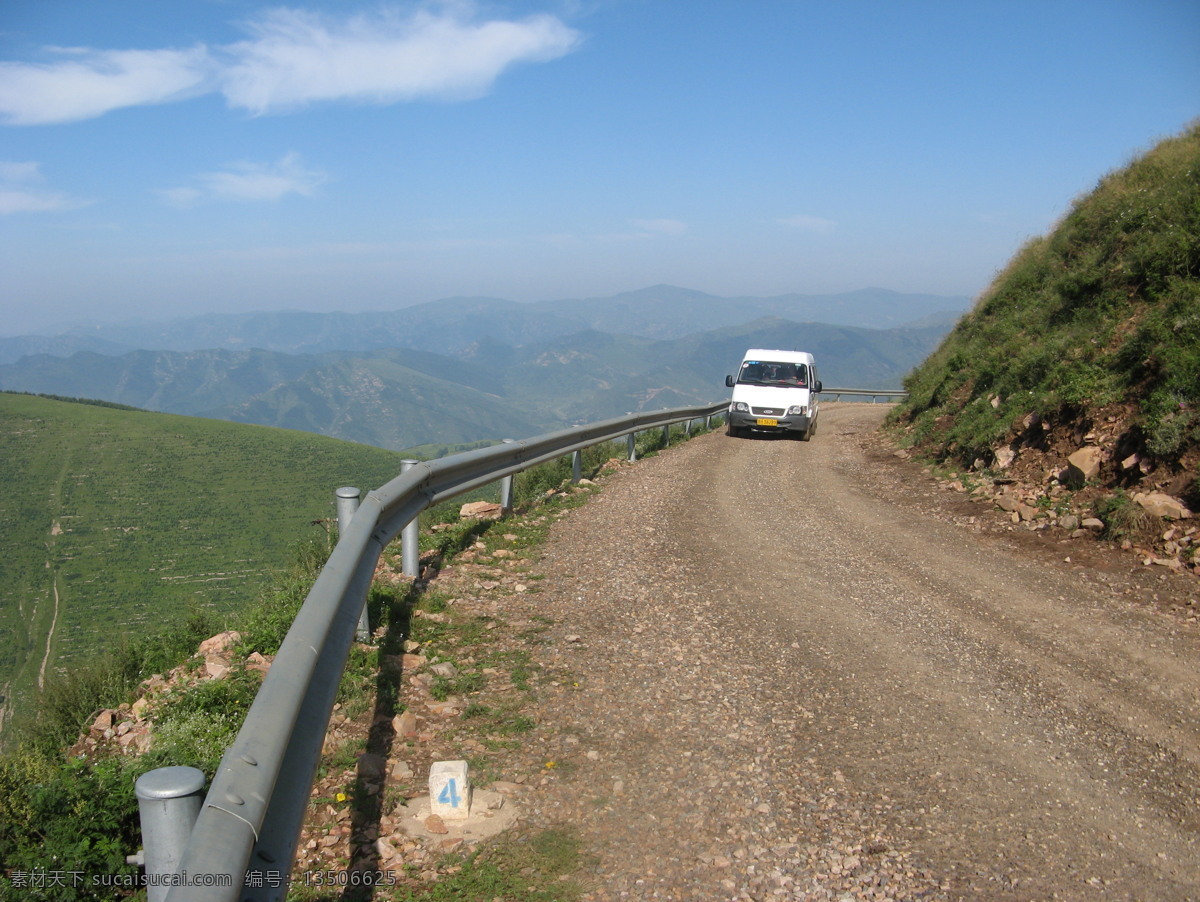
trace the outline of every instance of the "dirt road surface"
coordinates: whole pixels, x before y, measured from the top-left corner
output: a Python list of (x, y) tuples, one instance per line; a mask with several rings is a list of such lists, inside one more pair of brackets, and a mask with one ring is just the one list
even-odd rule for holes
[(546, 758), (547, 786), (531, 803), (534, 820), (573, 824), (597, 855), (590, 899), (1200, 899), (1200, 629), (1155, 607), (1150, 593), (1192, 593), (1196, 580), (1129, 573), (1128, 562), (1104, 568), (1078, 543), (1030, 548), (1011, 535), (966, 526), (917, 468), (876, 449), (883, 405), (827, 405), (812, 442), (706, 435), (611, 477), (602, 494), (570, 514), (543, 554), (539, 592), (525, 600), (556, 622), (548, 655), (567, 675), (546, 699), (529, 753)]

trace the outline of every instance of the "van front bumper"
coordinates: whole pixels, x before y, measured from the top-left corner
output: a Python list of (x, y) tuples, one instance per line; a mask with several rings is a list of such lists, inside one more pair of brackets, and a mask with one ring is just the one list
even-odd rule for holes
[(752, 429), (770, 432), (791, 432), (804, 433), (808, 431), (811, 420), (810, 415), (791, 415), (767, 417), (740, 411), (728, 411), (729, 425), (735, 429)]

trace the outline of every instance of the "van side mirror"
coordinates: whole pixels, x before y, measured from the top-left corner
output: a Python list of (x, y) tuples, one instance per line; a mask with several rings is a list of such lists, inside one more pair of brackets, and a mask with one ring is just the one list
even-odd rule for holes
[(815, 384), (814, 391), (818, 393), (822, 392), (822, 382), (818, 379)]
[(733, 387), (735, 383), (734, 384), (734, 379), (732, 375), (727, 375), (725, 379), (725, 385), (728, 387)]

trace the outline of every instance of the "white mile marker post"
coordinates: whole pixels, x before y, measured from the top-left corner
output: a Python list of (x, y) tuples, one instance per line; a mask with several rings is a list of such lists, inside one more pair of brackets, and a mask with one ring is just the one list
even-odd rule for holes
[(444, 820), (462, 820), (469, 816), (471, 793), (467, 762), (463, 760), (433, 762), (430, 770), (429, 785), (431, 813), (439, 816)]

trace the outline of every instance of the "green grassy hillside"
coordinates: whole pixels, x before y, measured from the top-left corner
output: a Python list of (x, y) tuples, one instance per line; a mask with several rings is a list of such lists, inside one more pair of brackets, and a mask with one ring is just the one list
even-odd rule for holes
[(1120, 462), (1136, 454), (1142, 465), (1133, 473), (1197, 501), (1196, 464), (1200, 435), (1200, 123), (1156, 146), (1126, 167), (1105, 177), (1090, 194), (1080, 199), (1051, 234), (1033, 240), (1019, 252), (933, 355), (904, 381), (911, 398), (897, 415), (911, 442), (960, 463), (993, 462), (997, 448), (1047, 447), (1055, 437), (1061, 449), (1108, 436), (1104, 479), (1118, 482)]
[(0, 543), (0, 689), (7, 707), (26, 698), (41, 676), (128, 637), (182, 620), (189, 608), (231, 610), (255, 598), (270, 571), (284, 567), (300, 539), (324, 535), (321, 519), (335, 517), (333, 491), (344, 484), (373, 489), (398, 474), (401, 454), (306, 433), (4, 393), (0, 395)]
[[(553, 424), (495, 393), (502, 378), (483, 369), (421, 352), (387, 351), (371, 357), (335, 359), (234, 407), (206, 413), (246, 423), (265, 424), (320, 433), (392, 449), (403, 449), (422, 443), (468, 443), (488, 438), (523, 437), (546, 431)], [(412, 358), (433, 370), (434, 375), (405, 365)], [(483, 387), (489, 380), (494, 384), (487, 390)]]

